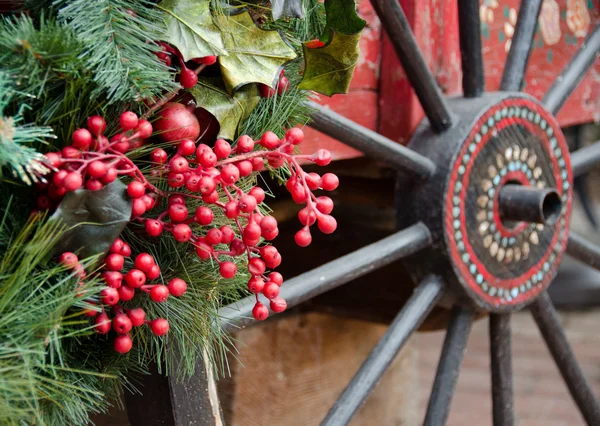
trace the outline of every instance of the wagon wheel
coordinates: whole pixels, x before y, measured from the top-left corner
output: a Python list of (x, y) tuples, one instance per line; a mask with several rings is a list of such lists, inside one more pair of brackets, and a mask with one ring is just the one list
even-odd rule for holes
[[(388, 237), (287, 281), (280, 293), (292, 307), (387, 264), (411, 256), (409, 267), (419, 285), (324, 419), (321, 425), (346, 425), (407, 340), (436, 304), (452, 310), (424, 423), (439, 426), (446, 422), (468, 336), (474, 316), (489, 312), (490, 324), (493, 421), (495, 426), (514, 424), (512, 384), (510, 314), (525, 308), (530, 310), (575, 402), (588, 424), (600, 425), (600, 407), (573, 353), (546, 290), (554, 277), (564, 252), (600, 270), (600, 249), (569, 230), (573, 180), (600, 163), (600, 142), (570, 154), (555, 116), (593, 63), (600, 48), (600, 25), (594, 29), (540, 103), (521, 91), (542, 0), (523, 0), (499, 92), (485, 93), (478, 0), (458, 0), (464, 96), (445, 100), (425, 62), (397, 0), (372, 0), (374, 7), (393, 44), (407, 76), (427, 116), (406, 148), (337, 114), (315, 104), (312, 127), (398, 169), (399, 221), (411, 226)], [(222, 328), (229, 332), (254, 323), (251, 312), (255, 299), (250, 298), (221, 309)]]

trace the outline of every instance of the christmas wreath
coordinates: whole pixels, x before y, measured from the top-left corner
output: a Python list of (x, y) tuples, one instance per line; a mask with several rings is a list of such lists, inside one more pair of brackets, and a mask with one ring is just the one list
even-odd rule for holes
[(157, 363), (163, 373), (184, 377), (192, 373), (195, 359), (203, 354), (216, 366), (222, 365), (229, 338), (218, 327), (218, 308), (253, 293), (257, 296), (253, 314), (259, 320), (286, 309), (286, 301), (278, 296), (284, 278), (275, 270), (282, 260), (273, 240), (278, 236), (278, 225), (267, 204), (271, 194), (260, 173), (285, 185), (294, 201), (301, 206), (296, 244), (308, 247), (315, 228), (328, 235), (336, 230), (332, 200), (318, 192), (333, 190), (339, 185), (335, 174), (305, 173), (302, 164), (328, 165), (332, 155), (323, 149), (311, 154), (300, 151), (311, 112), (307, 102), (315, 91), (328, 96), (347, 91), (358, 56), (358, 40), (365, 23), (356, 14), (354, 0), (290, 0), (221, 2), (206, 0), (28, 0), (16, 10), (3, 11), (0, 43), (0, 424), (87, 424), (91, 413), (105, 412), (127, 387), (135, 392), (135, 373), (144, 373), (150, 363)]

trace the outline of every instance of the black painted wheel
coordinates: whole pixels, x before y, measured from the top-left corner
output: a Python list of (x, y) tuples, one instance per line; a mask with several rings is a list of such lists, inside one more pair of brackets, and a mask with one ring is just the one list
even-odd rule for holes
[[(491, 365), (494, 426), (514, 424), (512, 385), (510, 313), (529, 308), (586, 423), (600, 426), (600, 406), (571, 350), (546, 289), (552, 282), (564, 253), (600, 270), (600, 249), (569, 230), (573, 180), (600, 164), (600, 142), (570, 154), (555, 116), (592, 64), (600, 48), (600, 25), (594, 29), (541, 102), (520, 92), (542, 0), (522, 1), (499, 92), (485, 94), (478, 0), (458, 0), (464, 96), (458, 99), (444, 99), (419, 50), (398, 0), (371, 0), (427, 116), (407, 148), (317, 105), (312, 127), (395, 167), (399, 171), (398, 216), (407, 228), (391, 236), (287, 281), (281, 293), (291, 307), (387, 264), (412, 255), (409, 268), (419, 285), (325, 418), (321, 425), (346, 425), (411, 334), (418, 328), (436, 304), (453, 309), (424, 423), (428, 425), (445, 425), (472, 321), (480, 313), (490, 314)], [(222, 329), (229, 331), (252, 324), (252, 298), (221, 309)]]

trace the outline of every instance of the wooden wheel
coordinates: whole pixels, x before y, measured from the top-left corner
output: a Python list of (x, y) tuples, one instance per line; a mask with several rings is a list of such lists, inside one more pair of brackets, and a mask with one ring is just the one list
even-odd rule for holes
[[(312, 127), (398, 169), (398, 217), (406, 229), (287, 281), (280, 294), (292, 307), (378, 268), (411, 256), (407, 266), (419, 284), (321, 424), (329, 426), (346, 425), (407, 340), (437, 304), (452, 310), (424, 425), (445, 425), (473, 318), (484, 313), (490, 314), (491, 365), (494, 426), (514, 425), (510, 319), (511, 312), (529, 308), (558, 367), (586, 423), (600, 425), (600, 406), (571, 350), (547, 292), (565, 253), (600, 270), (600, 249), (568, 230), (571, 214), (573, 178), (586, 173), (600, 163), (600, 143), (570, 153), (555, 116), (595, 60), (600, 48), (600, 25), (593, 30), (541, 102), (521, 92), (542, 0), (523, 0), (503, 75), (500, 91), (485, 94), (478, 0), (458, 0), (464, 96), (445, 100), (425, 62), (397, 0), (371, 0), (427, 116), (406, 148), (337, 114), (315, 104)], [(183, 425), (191, 418), (202, 419), (199, 424), (216, 424), (212, 415), (193, 416), (193, 412), (214, 413), (214, 408), (199, 390), (196, 397), (187, 387), (168, 382), (161, 398), (169, 400), (173, 414), (160, 424)], [(221, 328), (227, 332), (252, 325), (253, 297), (221, 309)]]

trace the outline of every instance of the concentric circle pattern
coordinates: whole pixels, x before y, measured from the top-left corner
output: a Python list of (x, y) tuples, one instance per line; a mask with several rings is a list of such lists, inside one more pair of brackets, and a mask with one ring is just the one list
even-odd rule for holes
[[(493, 106), (480, 117), (464, 142), (452, 165), (446, 194), (445, 211), (445, 235), (455, 271), (466, 290), (480, 305), (493, 309), (522, 306), (549, 285), (556, 272), (566, 246), (572, 198), (572, 178), (567, 145), (555, 119), (537, 103), (528, 99), (509, 98)], [(555, 226), (520, 223), (503, 223), (499, 216), (498, 199), (500, 188), (507, 183), (556, 189), (560, 195), (562, 204), (561, 216)]]

